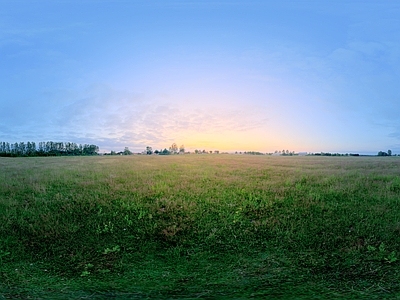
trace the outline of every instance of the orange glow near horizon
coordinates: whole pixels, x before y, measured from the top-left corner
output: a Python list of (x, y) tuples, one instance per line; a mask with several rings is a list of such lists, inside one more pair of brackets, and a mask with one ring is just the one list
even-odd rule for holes
[(248, 151), (271, 152), (275, 150), (281, 150), (284, 148), (291, 151), (296, 149), (291, 148), (289, 144), (285, 141), (276, 139), (276, 137), (270, 134), (266, 134), (265, 130), (258, 129), (254, 130), (244, 131), (225, 131), (216, 133), (198, 132), (186, 132), (180, 136), (179, 140), (184, 144), (186, 149), (193, 152), (195, 149), (211, 151), (217, 150), (230, 152), (235, 151)]

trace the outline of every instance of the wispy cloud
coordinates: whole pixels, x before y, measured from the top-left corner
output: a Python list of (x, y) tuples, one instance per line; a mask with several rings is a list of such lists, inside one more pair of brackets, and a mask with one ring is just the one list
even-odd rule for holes
[[(223, 108), (216, 106), (208, 105), (204, 107), (198, 105), (156, 101), (148, 96), (120, 91), (103, 86), (96, 86), (83, 92), (74, 101), (70, 100), (62, 106), (63, 101), (57, 103), (57, 107), (32, 117), (31, 123), (32, 137), (34, 132), (40, 133), (46, 139), (58, 139), (87, 142), (92, 141), (109, 149), (124, 145), (132, 147), (141, 148), (147, 145), (154, 145), (158, 147), (166, 146), (177, 139), (183, 139), (192, 133), (199, 133), (213, 135), (232, 131), (243, 132), (263, 127), (268, 121), (265, 111), (247, 106), (239, 107), (227, 107)], [(14, 130), (7, 135), (3, 134), (3, 138), (11, 139), (19, 133), (18, 128), (26, 127), (27, 123), (13, 125)], [(25, 131), (28, 138), (30, 133)]]

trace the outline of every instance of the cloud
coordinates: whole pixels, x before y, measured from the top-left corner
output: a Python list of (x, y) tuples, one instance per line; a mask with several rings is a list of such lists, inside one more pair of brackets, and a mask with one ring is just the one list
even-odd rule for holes
[[(42, 103), (46, 100), (36, 101), (42, 109), (41, 113), (37, 109), (28, 121), (20, 116), (21, 123), (16, 123), (8, 134), (3, 133), (0, 137), (12, 141), (22, 135), (35, 141), (39, 139), (69, 141), (81, 143), (96, 143), (102, 148), (113, 149), (124, 146), (140, 149), (148, 145), (159, 147), (166, 147), (172, 142), (180, 140), (182, 142), (193, 133), (200, 133), (206, 135), (224, 134), (228, 132), (244, 132), (263, 127), (268, 121), (267, 117), (268, 113), (258, 107), (244, 106), (220, 106), (207, 103), (173, 102), (167, 97), (150, 96), (117, 90), (104, 85), (97, 85), (80, 92), (69, 92), (64, 95), (55, 93), (52, 97), (59, 99), (47, 107)], [(7, 132), (9, 127), (0, 124), (1, 132)]]

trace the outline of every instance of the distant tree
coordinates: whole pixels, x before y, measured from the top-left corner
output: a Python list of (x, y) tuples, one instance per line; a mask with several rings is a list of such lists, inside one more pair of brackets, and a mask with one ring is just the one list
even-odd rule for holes
[(26, 146), (24, 142), (20, 142), (19, 144), (18, 151), (19, 156), (25, 156), (26, 154)]
[(153, 154), (153, 150), (152, 147), (148, 146), (146, 148), (146, 154), (149, 155)]
[(5, 150), (6, 154), (10, 154), (11, 152), (10, 144), (8, 142), (6, 143), (5, 144)]
[(199, 154), (199, 150), (195, 149), (195, 154)]
[(159, 154), (159, 151), (157, 150), (154, 151), (155, 154)]
[(392, 156), (392, 151), (389, 149), (387, 152), (388, 156)]
[(215, 150), (214, 152), (215, 154), (219, 154), (219, 150)]
[(388, 153), (381, 151), (379, 151), (378, 154), (378, 156), (388, 156)]
[(11, 156), (10, 144), (7, 142), (2, 142), (2, 143), (0, 142), (1, 147), (0, 151), (0, 155), (3, 156)]
[(99, 151), (99, 147), (95, 145), (84, 144), (82, 148), (82, 154), (85, 155), (97, 155), (98, 151)]
[(26, 151), (26, 155), (31, 156), (35, 156), (36, 154), (36, 146), (34, 142), (30, 143), (32, 142), (27, 142)]
[(123, 155), (130, 155), (133, 153), (128, 149), (130, 148), (126, 147), (125, 148), (123, 152)]
[(184, 145), (181, 145), (179, 148), (179, 153), (184, 154), (185, 153), (185, 149)]
[(169, 151), (170, 153), (174, 154), (178, 153), (178, 147), (176, 143), (174, 143), (170, 146)]
[(13, 156), (18, 156), (19, 154), (19, 144), (16, 142), (17, 143), (11, 144), (11, 152)]
[(169, 155), (170, 154), (170, 150), (169, 152), (166, 148), (159, 154), (165, 155)]
[(251, 155), (265, 155), (263, 153), (256, 151), (246, 151), (248, 152), (244, 152), (244, 154)]

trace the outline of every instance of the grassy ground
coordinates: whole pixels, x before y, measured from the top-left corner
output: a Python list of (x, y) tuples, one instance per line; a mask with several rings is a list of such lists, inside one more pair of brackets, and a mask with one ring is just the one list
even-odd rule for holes
[(179, 156), (0, 158), (0, 298), (41, 299), (99, 299), (109, 297), (120, 299), (163, 298), (175, 299), (214, 298), (239, 299), (272, 297), (286, 299), (365, 299), (400, 298), (400, 157), (375, 158), (353, 157), (282, 157), (219, 155), (187, 155)]

